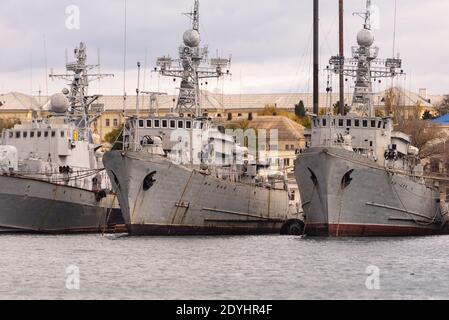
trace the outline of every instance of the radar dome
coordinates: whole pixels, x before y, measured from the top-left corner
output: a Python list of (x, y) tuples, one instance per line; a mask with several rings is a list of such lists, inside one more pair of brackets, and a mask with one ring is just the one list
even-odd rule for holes
[(374, 37), (370, 30), (364, 29), (362, 29), (357, 35), (357, 41), (360, 46), (370, 47), (374, 42)]
[(191, 29), (193, 30), (188, 30), (184, 33), (183, 38), (184, 44), (189, 47), (194, 48), (194, 47), (198, 47), (200, 43), (200, 35), (198, 31)]
[(50, 108), (52, 112), (59, 113), (65, 113), (68, 109), (68, 101), (66, 97), (63, 93), (59, 93), (52, 96), (50, 102)]

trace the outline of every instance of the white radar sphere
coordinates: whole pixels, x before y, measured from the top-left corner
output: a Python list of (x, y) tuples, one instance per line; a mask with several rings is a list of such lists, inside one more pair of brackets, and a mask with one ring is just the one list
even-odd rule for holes
[(55, 112), (56, 113), (65, 113), (68, 109), (68, 101), (66, 97), (63, 93), (60, 93), (56, 94), (51, 97), (50, 104), (51, 111)]
[(184, 44), (189, 47), (194, 48), (194, 47), (198, 47), (200, 43), (200, 35), (198, 31), (191, 29), (193, 30), (188, 30), (184, 33), (183, 38)]
[(374, 42), (374, 37), (370, 30), (364, 29), (362, 29), (357, 35), (357, 43), (361, 46), (370, 47)]

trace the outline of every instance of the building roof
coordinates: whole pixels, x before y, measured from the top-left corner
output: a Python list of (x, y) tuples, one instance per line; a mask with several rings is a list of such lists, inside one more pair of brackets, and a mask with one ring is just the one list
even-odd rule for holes
[[(241, 110), (262, 109), (267, 106), (273, 106), (282, 109), (289, 109), (293, 110), (295, 105), (303, 100), (306, 109), (311, 111), (313, 102), (313, 97), (311, 93), (290, 93), (256, 94), (222, 94), (205, 91), (201, 91), (201, 105), (204, 110), (215, 110), (221, 112), (236, 110)], [(24, 110), (31, 109), (36, 110), (41, 109), (46, 110), (49, 99), (46, 97), (31, 97), (25, 94), (14, 92), (0, 95), (0, 110)], [(401, 106), (414, 106), (419, 102), (423, 108), (428, 109), (434, 108), (431, 102), (438, 100), (440, 96), (433, 96), (437, 98), (428, 99), (418, 94), (399, 87), (392, 88), (397, 94), (397, 100)], [(101, 96), (97, 102), (104, 105), (105, 111), (123, 111), (124, 100), (123, 96), (117, 95)], [(169, 110), (177, 105), (177, 96), (171, 95), (157, 96), (158, 106), (160, 110)], [(338, 101), (339, 97), (339, 93), (320, 93), (320, 106), (325, 107)], [(386, 90), (374, 94), (374, 106), (385, 107)], [(136, 108), (136, 95), (132, 96), (127, 96), (125, 102), (126, 103), (125, 110), (134, 111)], [(141, 95), (140, 108), (143, 110), (148, 110), (150, 106), (150, 97), (147, 95)], [(350, 105), (352, 100), (352, 92), (345, 94), (345, 104)], [(38, 101), (43, 102), (40, 105)]]
[[(206, 91), (201, 91), (201, 105), (203, 109), (223, 111), (261, 109), (267, 106), (274, 106), (281, 109), (294, 109), (295, 105), (303, 101), (306, 109), (311, 110), (313, 105), (313, 95), (310, 93), (283, 93), (261, 94), (219, 94)], [(397, 96), (397, 100), (400, 106), (414, 106), (419, 102), (423, 108), (431, 109), (435, 107), (429, 101), (418, 94), (396, 86), (393, 90)], [(98, 101), (104, 104), (106, 110), (123, 110), (123, 96), (104, 96)], [(176, 106), (177, 96), (170, 95), (166, 96), (158, 96), (157, 99), (160, 110), (168, 110)], [(338, 101), (339, 97), (339, 93), (326, 94), (328, 93), (320, 93), (320, 106), (325, 107)], [(374, 102), (375, 106), (384, 107), (387, 89), (374, 94)], [(126, 102), (126, 110), (135, 110), (136, 106), (136, 96), (128, 96)], [(141, 96), (141, 109), (149, 109), (150, 98), (147, 96)], [(345, 104), (351, 105), (352, 97), (352, 93), (345, 94)]]
[(435, 123), (445, 125), (449, 125), (449, 114), (445, 115), (434, 120), (432, 121)]
[(22, 93), (14, 92), (4, 94), (0, 94), (0, 111), (19, 110), (40, 110), (40, 105), (35, 97), (30, 96)]
[[(267, 135), (269, 130), (275, 129), (278, 130), (278, 139), (281, 141), (298, 141), (304, 138), (304, 127), (288, 118), (283, 116), (259, 116), (252, 118), (254, 119), (248, 122), (248, 128), (256, 128), (259, 130), (263, 129), (267, 130)], [(229, 121), (223, 118), (220, 120), (215, 120), (223, 124), (238, 124), (243, 119), (236, 119)]]

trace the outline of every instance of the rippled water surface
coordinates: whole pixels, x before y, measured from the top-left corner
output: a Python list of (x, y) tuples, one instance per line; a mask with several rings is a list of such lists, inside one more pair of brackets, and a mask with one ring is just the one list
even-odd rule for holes
[[(89, 235), (75, 236), (36, 236), (4, 235), (0, 238), (0, 299), (266, 299), (436, 299), (449, 298), (449, 237), (352, 239), (305, 239), (294, 237), (269, 236), (233, 237), (183, 237), (163, 238)], [(80, 272), (80, 290), (70, 290), (66, 289), (66, 270), (67, 266), (77, 266)], [(367, 269), (370, 265), (377, 267), (380, 272), (379, 290), (367, 290)]]

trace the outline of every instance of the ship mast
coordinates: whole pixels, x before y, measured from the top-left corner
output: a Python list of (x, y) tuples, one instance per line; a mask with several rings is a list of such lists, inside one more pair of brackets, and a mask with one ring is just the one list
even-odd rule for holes
[(73, 75), (65, 74), (54, 74), (52, 73), (48, 76), (53, 79), (61, 79), (69, 81), (70, 90), (65, 89), (63, 92), (67, 97), (70, 109), (69, 110), (70, 115), (77, 120), (77, 125), (80, 129), (79, 140), (91, 141), (90, 126), (97, 117), (93, 119), (90, 119), (89, 112), (93, 103), (101, 97), (101, 95), (95, 95), (89, 96), (88, 91), (89, 83), (92, 81), (98, 80), (105, 77), (113, 77), (113, 74), (102, 74), (98, 73), (94, 74), (88, 72), (91, 70), (99, 67), (99, 65), (87, 65), (87, 47), (82, 41), (77, 49), (75, 48), (74, 53), (76, 62), (66, 63), (66, 72), (73, 72)]
[[(343, 0), (339, 0), (339, 54), (340, 58), (344, 63), (344, 2)], [(344, 85), (344, 76), (343, 72), (339, 72), (339, 111), (340, 115), (345, 115), (346, 111), (345, 110)]]
[(340, 56), (335, 56), (331, 58), (330, 63), (333, 67), (333, 71), (337, 74), (341, 74), (355, 78), (355, 85), (351, 111), (362, 116), (374, 117), (375, 113), (373, 99), (372, 83), (373, 79), (392, 78), (399, 74), (403, 74), (402, 70), (399, 71), (402, 65), (402, 61), (396, 58), (386, 59), (378, 59), (379, 48), (374, 46), (374, 37), (371, 30), (371, 0), (367, 0), (366, 7), (366, 11), (362, 13), (354, 13), (364, 19), (364, 24), (363, 28), (357, 35), (357, 40), (358, 46), (352, 48), (352, 59), (344, 59)]
[(313, 5), (313, 35), (314, 33), (313, 40), (313, 113), (318, 116), (319, 112), (319, 0), (314, 0)]
[[(208, 47), (201, 48), (200, 25), (200, 11), (199, 0), (195, 0), (193, 12), (183, 14), (187, 16), (192, 20), (192, 27), (183, 34), (183, 44), (179, 49), (179, 59), (173, 59), (169, 56), (165, 56), (157, 59), (157, 65), (156, 69), (161, 75), (181, 79), (177, 104), (174, 112), (180, 114), (184, 112), (188, 112), (192, 114), (197, 118), (202, 117), (201, 103), (200, 98), (200, 79), (219, 78), (226, 74), (229, 74), (229, 70), (223, 71), (231, 65), (231, 59), (224, 59), (219, 57), (208, 60)], [(202, 65), (208, 63), (207, 67)]]

